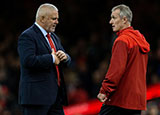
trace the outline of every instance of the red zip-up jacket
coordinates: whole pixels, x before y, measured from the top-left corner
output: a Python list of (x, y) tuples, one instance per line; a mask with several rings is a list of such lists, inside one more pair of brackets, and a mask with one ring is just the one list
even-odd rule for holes
[(100, 93), (106, 94), (107, 98), (108, 98), (105, 102), (105, 104), (110, 105), (121, 107), (126, 109), (145, 110), (146, 108), (146, 75), (148, 58), (148, 54), (147, 54), (150, 50), (150, 46), (148, 42), (146, 41), (144, 37), (138, 30), (134, 30), (131, 26), (127, 28), (122, 30), (117, 33), (118, 37), (115, 41), (112, 48), (112, 55), (110, 65), (107, 73), (104, 80), (103, 79), (101, 90), (100, 88)]

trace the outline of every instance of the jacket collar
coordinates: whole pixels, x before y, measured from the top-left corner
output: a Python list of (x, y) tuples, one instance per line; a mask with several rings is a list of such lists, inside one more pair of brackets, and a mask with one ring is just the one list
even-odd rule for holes
[(131, 26), (129, 27), (128, 27), (119, 31), (116, 33), (118, 36), (125, 31), (127, 31), (129, 28), (129, 30), (133, 30), (133, 27)]

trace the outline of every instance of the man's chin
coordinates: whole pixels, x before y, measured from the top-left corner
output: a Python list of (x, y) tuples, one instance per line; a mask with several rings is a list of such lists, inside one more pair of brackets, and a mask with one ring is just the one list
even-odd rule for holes
[(54, 29), (52, 30), (51, 31), (51, 32), (55, 32), (55, 29)]
[(118, 30), (114, 29), (113, 28), (113, 32), (118, 32)]

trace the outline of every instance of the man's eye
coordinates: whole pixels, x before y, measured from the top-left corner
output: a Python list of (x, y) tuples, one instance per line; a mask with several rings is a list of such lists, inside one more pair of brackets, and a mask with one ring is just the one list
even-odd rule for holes
[(115, 19), (114, 15), (113, 17), (112, 15), (111, 19)]
[(58, 20), (58, 18), (50, 18), (53, 20)]

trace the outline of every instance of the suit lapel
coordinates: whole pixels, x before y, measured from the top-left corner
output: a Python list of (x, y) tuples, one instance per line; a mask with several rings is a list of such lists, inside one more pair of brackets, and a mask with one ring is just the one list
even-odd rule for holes
[(34, 24), (34, 26), (33, 26), (37, 34), (37, 36), (41, 42), (42, 44), (43, 46), (44, 44), (44, 48), (45, 47), (51, 52), (52, 52), (50, 47), (43, 35), (39, 28)]

